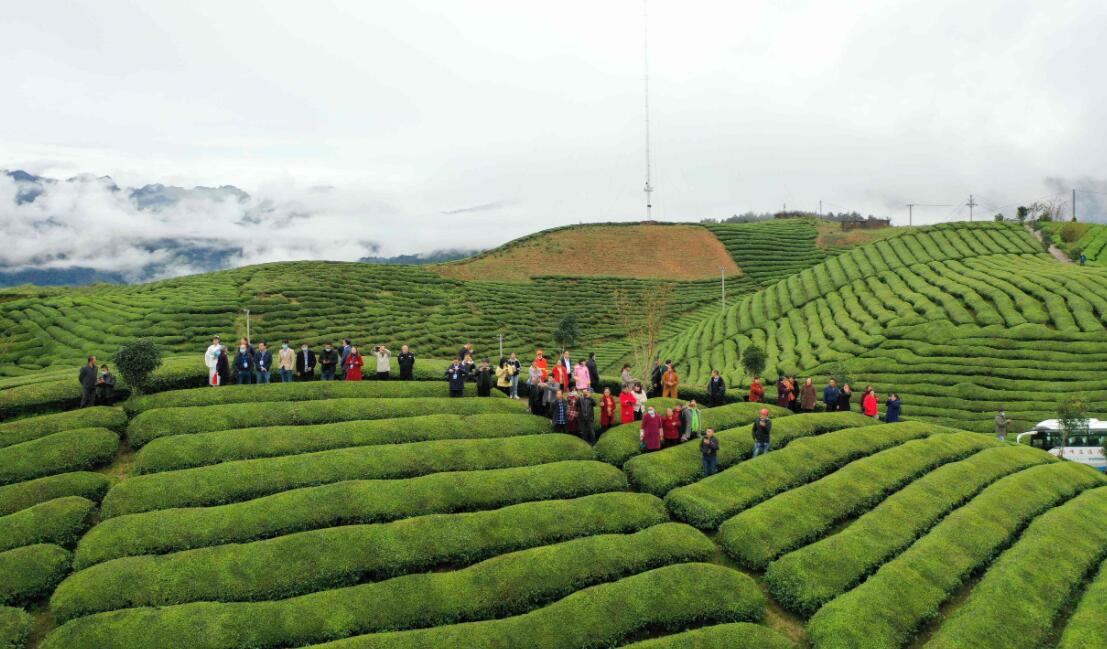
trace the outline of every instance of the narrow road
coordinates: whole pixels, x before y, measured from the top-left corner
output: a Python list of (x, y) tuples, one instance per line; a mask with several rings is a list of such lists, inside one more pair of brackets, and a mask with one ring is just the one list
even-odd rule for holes
[[(1061, 262), (1069, 264), (1073, 263), (1069, 256), (1055, 245), (1050, 245), (1048, 250), (1051, 255)], [(1039, 242), (1043, 242), (1043, 238), (1040, 231), (1034, 230), (1028, 223), (1025, 226)]]

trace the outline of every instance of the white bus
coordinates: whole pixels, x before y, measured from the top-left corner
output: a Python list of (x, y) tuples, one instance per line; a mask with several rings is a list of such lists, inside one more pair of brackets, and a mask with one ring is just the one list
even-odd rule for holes
[(1088, 420), (1088, 428), (1086, 433), (1070, 435), (1061, 455), (1062, 430), (1057, 419), (1046, 420), (1037, 424), (1033, 430), (1022, 433), (1017, 436), (1017, 443), (1023, 443), (1024, 438), (1028, 438), (1031, 446), (1045, 450), (1056, 456), (1088, 465), (1100, 471), (1107, 472), (1107, 460), (1104, 453), (1104, 447), (1107, 443), (1107, 422), (1092, 418)]

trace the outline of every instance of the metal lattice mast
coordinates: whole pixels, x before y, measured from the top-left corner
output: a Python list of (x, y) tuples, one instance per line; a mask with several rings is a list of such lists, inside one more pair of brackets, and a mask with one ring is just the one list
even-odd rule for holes
[(651, 183), (650, 121), (649, 90), (649, 61), (648, 38), (648, 0), (643, 0), (643, 12), (644, 92), (645, 124), (645, 163), (646, 177), (644, 189), (646, 196), (646, 220), (652, 220), (652, 193), (655, 189)]

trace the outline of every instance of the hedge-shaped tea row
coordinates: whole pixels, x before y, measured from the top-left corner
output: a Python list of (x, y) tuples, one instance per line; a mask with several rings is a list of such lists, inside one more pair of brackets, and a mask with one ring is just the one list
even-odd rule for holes
[(858, 583), (896, 553), (907, 547), (940, 519), (994, 481), (1014, 472), (1050, 461), (1049, 454), (1024, 446), (1008, 446), (984, 450), (963, 460), (940, 467), (894, 494), (839, 533), (783, 556), (769, 565), (764, 577), (774, 597), (787, 607), (809, 614)]
[(65, 648), (130, 649), (170, 646), (176, 638), (189, 637), (191, 649), (216, 649), (241, 646), (257, 648), (295, 646), (382, 631), (424, 627), (519, 614), (590, 586), (669, 564), (709, 560), (715, 549), (710, 540), (692, 528), (674, 523), (665, 523), (628, 535), (601, 535), (505, 554), (459, 570), (407, 575), (379, 582), (319, 592), (280, 601), (225, 603), (201, 602), (170, 607), (129, 609), (80, 618), (62, 627), (45, 645)]
[(940, 607), (973, 573), (988, 564), (1034, 517), (1083, 490), (1103, 484), (1103, 478), (1085, 466), (1066, 461), (1030, 468), (996, 482), (962, 507), (954, 511), (905, 551), (857, 587), (823, 606), (810, 620), (807, 631), (818, 649), (863, 646), (898, 647), (909, 641), (920, 625), (938, 615)]
[(1107, 553), (1107, 528), (1102, 524), (1107, 518), (1107, 488), (1098, 488), (1084, 493), (1061, 506), (1047, 512), (1032, 523), (1013, 546), (1000, 556), (962, 604), (942, 625), (926, 646), (938, 649), (968, 647), (1012, 649), (1043, 646), (1053, 629), (1056, 617), (1071, 599), (1088, 573), (1095, 569)]
[(0, 606), (0, 649), (24, 649), (29, 638), (31, 629), (33, 625), (33, 618), (23, 610), (11, 607)]
[(1096, 649), (1107, 645), (1107, 625), (1103, 625), (1103, 611), (1107, 610), (1107, 561), (1105, 561), (1092, 582), (1081, 596), (1079, 603), (1066, 625), (1060, 641), (1057, 645), (1058, 649)]
[(70, 496), (44, 502), (10, 515), (0, 517), (0, 551), (7, 550), (28, 545), (46, 543), (69, 547), (75, 544), (80, 537), (91, 524), (96, 508), (96, 504), (82, 497)]
[[(640, 454), (639, 423), (635, 422), (630, 424), (615, 426), (604, 434), (595, 445), (596, 454), (599, 459), (617, 466), (621, 466), (630, 459)], [(719, 430), (750, 423), (758, 418), (758, 412), (763, 408), (769, 409), (773, 417), (781, 417), (791, 414), (790, 411), (772, 405), (741, 402), (702, 410), (701, 416), (702, 428), (712, 427)], [(649, 405), (653, 405), (663, 413), (665, 409), (683, 401), (656, 398), (647, 400)]]
[(135, 456), (133, 470), (139, 474), (209, 465), (228, 461), (298, 454), (346, 447), (404, 443), (443, 439), (498, 438), (550, 432), (550, 419), (526, 414), (505, 414), (461, 415), (439, 414), (392, 419), (355, 421), (306, 426), (283, 426), (238, 429), (159, 438), (144, 446)]
[(11, 514), (40, 503), (67, 496), (80, 496), (98, 503), (102, 499), (112, 484), (112, 480), (106, 475), (90, 472), (80, 471), (54, 475), (0, 487), (0, 516)]
[(591, 447), (579, 438), (564, 434), (546, 434), (499, 439), (443, 440), (368, 447), (353, 447), (292, 456), (238, 461), (208, 466), (137, 476), (123, 481), (113, 487), (103, 500), (103, 516), (108, 518), (122, 514), (178, 507), (207, 506), (239, 501), (297, 488), (357, 479), (397, 479), (449, 471), (465, 471), (535, 465), (563, 460), (584, 460), (593, 458)]
[[(751, 578), (736, 571), (713, 564), (694, 563), (668, 566), (583, 590), (546, 607), (516, 617), (406, 631), (365, 635), (311, 647), (318, 649), (398, 649), (437, 647), (465, 647), (469, 649), (491, 649), (503, 647), (527, 647), (537, 649), (584, 649), (614, 646), (648, 631), (675, 631), (698, 625), (740, 621), (761, 621), (765, 612), (765, 599)], [(672, 605), (675, 601), (688, 605)]]
[[(201, 406), (269, 402), (289, 402), (344, 398), (395, 398), (440, 397), (444, 395), (445, 386), (443, 382), (413, 381), (318, 381), (303, 383), (272, 383), (268, 385), (229, 385), (217, 390), (207, 387), (158, 393), (133, 397), (122, 405), (132, 415), (155, 408)], [(466, 387), (466, 396), (476, 396), (475, 384), (469, 383)], [(503, 393), (494, 390), (494, 395), (502, 397)]]
[(288, 491), (239, 503), (214, 507), (160, 510), (106, 519), (81, 539), (74, 562), (77, 569), (114, 558), (145, 554), (158, 554), (228, 543), (247, 542), (296, 532), (339, 525), (379, 523), (422, 515), (491, 509), (529, 501), (573, 498), (602, 492), (627, 490), (626, 479), (618, 469), (597, 461), (567, 461), (535, 466), (477, 471), (440, 473), (404, 480), (357, 480)]
[(127, 430), (128, 439), (133, 447), (138, 448), (154, 439), (167, 436), (262, 426), (319, 424), (343, 421), (374, 419), (388, 419), (440, 413), (462, 415), (494, 413), (520, 413), (523, 407), (515, 400), (495, 399), (408, 398), (402, 399), (358, 399), (349, 398), (299, 402), (278, 402), (152, 409), (139, 414), (131, 422)]
[(115, 432), (101, 428), (88, 428), (61, 432), (0, 449), (0, 485), (29, 480), (52, 474), (95, 467), (111, 460), (119, 446), (119, 437)]
[(695, 484), (675, 489), (666, 496), (666, 503), (675, 517), (704, 529), (713, 529), (728, 518), (776, 494), (819, 478), (854, 460), (910, 440), (947, 430), (916, 422), (905, 422), (839, 430), (814, 437), (795, 440), (782, 449), (742, 463)]
[(22, 547), (0, 553), (0, 605), (14, 605), (18, 606), (30, 603), (48, 595), (70, 570), (71, 554), (59, 546), (48, 544), (37, 544)]
[(87, 614), (135, 606), (158, 606), (204, 600), (227, 601), (275, 599), (428, 569), (445, 564), (472, 563), (498, 554), (595, 534), (636, 531), (668, 520), (662, 501), (650, 495), (627, 493), (606, 493), (576, 499), (527, 503), (485, 512), (433, 515), (374, 525), (355, 525), (304, 532), (252, 543), (217, 546), (159, 556), (128, 557), (98, 564), (75, 574), (60, 585), (51, 599), (51, 608), (60, 621)]
[(40, 438), (53, 433), (74, 429), (96, 427), (122, 431), (127, 421), (126, 415), (119, 409), (98, 406), (69, 412), (25, 418), (0, 425), (0, 448)]
[(786, 638), (770, 628), (747, 622), (738, 622), (711, 626), (626, 645), (625, 649), (795, 649), (795, 645)]
[(824, 535), (838, 521), (869, 508), (890, 492), (935, 467), (967, 456), (986, 447), (998, 444), (994, 439), (973, 433), (937, 434), (926, 439), (914, 440), (856, 461), (821, 479), (775, 497), (728, 520), (720, 526), (718, 540), (727, 553), (745, 565), (761, 569), (781, 554)]

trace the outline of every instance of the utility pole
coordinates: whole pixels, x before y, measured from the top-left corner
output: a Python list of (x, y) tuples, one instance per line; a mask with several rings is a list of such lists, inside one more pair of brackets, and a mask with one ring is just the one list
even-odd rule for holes
[(909, 209), (909, 227), (913, 226), (913, 208), (916, 204), (906, 204)]
[(501, 332), (498, 336), (499, 342), (499, 350), (500, 354), (499, 355), (501, 359), (504, 358), (503, 343), (503, 335)]
[(973, 220), (973, 208), (979, 204), (976, 203), (972, 194), (970, 194), (969, 202), (965, 204), (970, 207), (970, 222), (974, 221)]
[(247, 309), (243, 309), (245, 313), (246, 319), (246, 337), (248, 344), (251, 340), (250, 335), (250, 311), (247, 307)]
[(643, 27), (644, 59), (644, 86), (645, 132), (646, 178), (644, 189), (646, 196), (646, 220), (652, 220), (652, 193), (654, 189), (651, 183), (650, 123), (649, 92), (649, 66), (648, 43), (648, 0), (643, 0)]
[(1076, 191), (1074, 188), (1072, 191), (1072, 219), (1075, 223), (1077, 219), (1076, 216)]
[(821, 218), (822, 212), (822, 201), (820, 198), (819, 203), (818, 216), (820, 216)]

